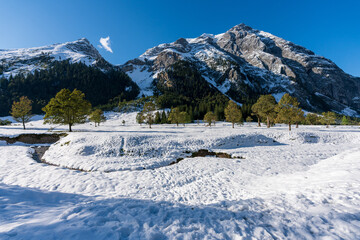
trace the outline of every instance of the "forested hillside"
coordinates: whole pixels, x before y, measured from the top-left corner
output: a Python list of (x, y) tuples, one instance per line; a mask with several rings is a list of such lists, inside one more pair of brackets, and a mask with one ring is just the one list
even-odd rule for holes
[(153, 83), (154, 91), (154, 95), (157, 96), (157, 101), (158, 107), (163, 108), (180, 107), (181, 110), (188, 112), (192, 120), (197, 119), (202, 119), (206, 112), (214, 110), (219, 119), (223, 119), (224, 109), (229, 99), (222, 93), (219, 90), (212, 86), (207, 82), (190, 62), (183, 61), (179, 61), (173, 65), (166, 71), (159, 74), (158, 78), (154, 79)]
[(83, 63), (71, 63), (68, 61), (54, 61), (49, 68), (25, 75), (19, 74), (8, 79), (4, 78), (0, 79), (0, 116), (9, 115), (12, 102), (17, 100), (22, 96), (26, 96), (33, 101), (33, 113), (42, 113), (41, 108), (45, 106), (52, 97), (63, 88), (73, 89), (77, 88), (86, 94), (86, 99), (90, 101), (93, 106), (105, 104), (114, 99), (118, 101), (123, 100), (130, 100), (136, 98), (139, 93), (139, 88), (125, 73), (119, 70), (113, 69), (106, 73), (98, 68), (88, 66)]

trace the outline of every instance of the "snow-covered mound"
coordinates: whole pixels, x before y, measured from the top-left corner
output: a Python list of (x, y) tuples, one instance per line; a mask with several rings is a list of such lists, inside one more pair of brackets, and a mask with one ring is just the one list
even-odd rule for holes
[(52, 61), (59, 61), (68, 60), (72, 63), (76, 63), (81, 62), (89, 66), (98, 66), (102, 68), (108, 67), (111, 65), (105, 61), (97, 50), (85, 37), (76, 41), (72, 42), (63, 43), (40, 47), (17, 49), (0, 49), (0, 64), (2, 68), (2, 74), (0, 71), (0, 77), (4, 77), (8, 78), (12, 75), (32, 73), (36, 70), (46, 69)]
[[(274, 133), (270, 131), (262, 132), (247, 128), (244, 132), (221, 131), (214, 129), (199, 132), (198, 125), (192, 124), (183, 129), (167, 126), (164, 132), (135, 134), (126, 131), (120, 132), (110, 132), (106, 134), (92, 133), (76, 133), (69, 135), (50, 147), (44, 156), (46, 162), (60, 166), (88, 171), (103, 171), (108, 172), (124, 170), (133, 170), (152, 169), (166, 166), (180, 158), (185, 158), (201, 149), (218, 152), (230, 153), (234, 158), (257, 159), (256, 155), (260, 149), (266, 152), (259, 161), (268, 160), (265, 168), (277, 169), (277, 173), (282, 171), (283, 164), (288, 164), (290, 169), (298, 164), (313, 164), (314, 155), (318, 156), (319, 160), (334, 155), (334, 151), (345, 148), (344, 144), (355, 144), (360, 142), (358, 134), (326, 133), (317, 131), (288, 133), (286, 129)], [(296, 147), (308, 144), (316, 145), (315, 151), (309, 150), (305, 155), (297, 152)], [(272, 161), (278, 156), (284, 156), (287, 162)], [(319, 149), (323, 149), (321, 156), (317, 153)], [(264, 170), (260, 166), (258, 170), (262, 169), (258, 174), (262, 174)], [(285, 156), (291, 153), (291, 159)], [(255, 164), (253, 159), (251, 164)], [(188, 134), (183, 135), (184, 131)]]
[(241, 96), (252, 97), (254, 92), (260, 94), (268, 93), (276, 95), (290, 93), (298, 98), (303, 108), (310, 111), (320, 111), (331, 109), (340, 113), (359, 116), (360, 110), (360, 79), (346, 74), (334, 63), (330, 60), (318, 55), (303, 47), (266, 32), (257, 30), (243, 24), (239, 24), (226, 32), (218, 35), (204, 34), (196, 38), (181, 38), (174, 42), (161, 44), (150, 49), (136, 59), (129, 61), (121, 67), (139, 86), (143, 91), (139, 94), (152, 95), (152, 81), (159, 77), (159, 73), (163, 72), (180, 59), (191, 62), (208, 82), (222, 92), (238, 102), (243, 102)]

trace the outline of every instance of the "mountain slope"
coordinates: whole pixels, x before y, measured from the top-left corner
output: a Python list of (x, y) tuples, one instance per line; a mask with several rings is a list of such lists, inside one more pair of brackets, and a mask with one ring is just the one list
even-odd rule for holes
[(107, 62), (93, 46), (89, 41), (83, 38), (77, 41), (41, 47), (25, 49), (5, 50), (0, 50), (0, 116), (4, 115), (8, 115), (13, 101), (17, 101), (22, 96), (26, 96), (33, 101), (33, 113), (42, 113), (42, 109), (52, 97), (63, 88), (74, 89), (76, 88), (84, 92), (87, 99), (91, 102), (93, 106), (104, 105), (113, 102), (115, 106), (120, 100), (133, 100), (139, 93), (138, 86), (118, 67)]
[(204, 34), (196, 38), (190, 39), (181, 38), (172, 43), (162, 44), (148, 50), (138, 58), (129, 61), (121, 67), (139, 86), (143, 95), (152, 95), (153, 89), (152, 81), (162, 76), (158, 74), (163, 72), (176, 62), (180, 60), (190, 61), (208, 82), (233, 99), (239, 102), (245, 102), (256, 98), (261, 94), (272, 94), (279, 100), (284, 93), (289, 93), (298, 98), (303, 108), (310, 111), (319, 111), (332, 110), (349, 115), (357, 115), (360, 111), (360, 79), (349, 75), (344, 72), (330, 60), (316, 54), (305, 48), (265, 32), (253, 29), (241, 23), (222, 34), (215, 35)]
[(47, 68), (52, 61), (59, 61), (68, 60), (72, 63), (83, 63), (89, 66), (95, 66), (103, 70), (109, 70), (113, 67), (110, 63), (106, 62), (97, 50), (85, 37), (76, 41), (72, 42), (63, 43), (40, 47), (5, 50), (0, 50), (0, 78), (4, 77), (8, 78), (12, 75), (32, 73), (36, 70), (42, 70)]

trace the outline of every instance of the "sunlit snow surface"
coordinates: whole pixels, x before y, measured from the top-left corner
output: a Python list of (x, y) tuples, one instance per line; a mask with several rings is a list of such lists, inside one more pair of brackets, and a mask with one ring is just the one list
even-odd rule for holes
[[(48, 162), (64, 166), (60, 167), (37, 163), (32, 158), (30, 146), (19, 143), (9, 145), (0, 140), (0, 239), (252, 239), (360, 239), (360, 130), (358, 126), (341, 126), (326, 128), (322, 126), (301, 126), (289, 133), (286, 126), (277, 126), (269, 129), (250, 124), (233, 128), (227, 123), (219, 122), (211, 128), (191, 123), (185, 127), (170, 125), (153, 125), (152, 129), (135, 123), (136, 113), (128, 114), (107, 113), (108, 121), (96, 128), (89, 123), (75, 126), (75, 131), (51, 146), (44, 157)], [(0, 127), (0, 136), (15, 136), (22, 133), (46, 133), (49, 127), (37, 117), (24, 132), (18, 124)], [(209, 157), (186, 158), (187, 151), (194, 151), (206, 149), (218, 152), (225, 152), (239, 158), (230, 159)], [(169, 167), (168, 164), (180, 157), (185, 157), (182, 161)], [(53, 126), (55, 131), (66, 130), (65, 126)], [(74, 171), (67, 168), (80, 168), (91, 172)], [(127, 121), (123, 127), (122, 120)]]

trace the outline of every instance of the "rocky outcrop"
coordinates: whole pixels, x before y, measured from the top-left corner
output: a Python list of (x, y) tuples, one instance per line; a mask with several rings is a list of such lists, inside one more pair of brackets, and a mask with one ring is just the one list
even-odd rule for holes
[(19, 142), (27, 144), (51, 144), (57, 142), (62, 137), (64, 137), (68, 135), (65, 133), (53, 133), (51, 134), (21, 134), (15, 137), (8, 137), (0, 136), (0, 141), (6, 141), (8, 145), (9, 144), (13, 144), (17, 142)]

